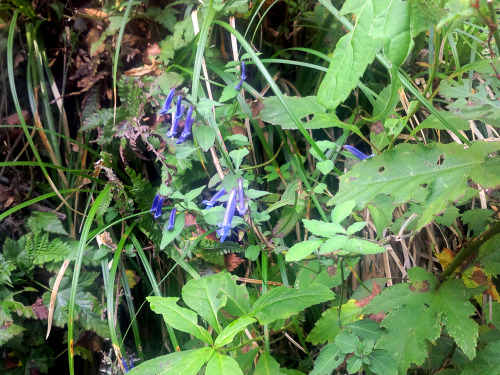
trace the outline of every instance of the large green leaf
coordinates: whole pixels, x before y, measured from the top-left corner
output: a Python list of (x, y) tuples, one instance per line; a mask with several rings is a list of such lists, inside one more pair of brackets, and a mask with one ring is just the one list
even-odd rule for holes
[(176, 362), (168, 371), (164, 372), (156, 372), (163, 375), (176, 375), (180, 374), (185, 375), (197, 375), (202, 366), (209, 360), (215, 352), (212, 347), (205, 347), (191, 351), (188, 355), (183, 357), (181, 361)]
[(354, 89), (359, 79), (363, 74), (368, 64), (372, 62), (376, 55), (382, 47), (382, 40), (371, 36), (370, 31), (376, 15), (386, 8), (387, 0), (381, 0), (375, 1), (369, 0), (362, 2), (355, 0), (347, 1), (341, 11), (344, 14), (351, 12), (355, 13), (356, 17), (356, 23), (353, 30), (340, 39), (337, 44), (330, 63), (328, 71), (318, 91), (318, 102), (328, 109), (333, 110), (343, 101), (347, 98), (353, 88)]
[(221, 307), (225, 306), (227, 299), (225, 295), (218, 297), (220, 285), (219, 285), (217, 275), (212, 275), (197, 279), (192, 279), (186, 283), (182, 290), (182, 297), (187, 306), (194, 310), (210, 324), (214, 328), (217, 333), (221, 333), (221, 327), (218, 321), (217, 314)]
[(377, 156), (357, 164), (351, 170), (340, 177), (340, 190), (329, 203), (338, 204), (347, 200), (355, 200), (357, 209), (363, 208), (382, 192), (387, 195), (392, 197), (394, 204), (402, 204), (424, 190), (428, 190), (423, 211), (417, 225), (417, 229), (421, 228), (430, 222), (434, 215), (444, 210), (449, 202), (459, 198), (465, 191), (468, 177), (485, 187), (493, 187), (500, 183), (500, 175), (491, 172), (497, 170), (499, 163), (494, 159), (488, 162), (488, 155), (500, 149), (500, 142), (474, 142), (468, 149), (459, 144), (444, 144), (436, 143), (425, 146), (421, 145), (402, 144)]
[(174, 365), (182, 361), (186, 357), (187, 357), (198, 350), (185, 350), (187, 351), (175, 352), (171, 353), (167, 355), (160, 356), (149, 360), (137, 366), (130, 370), (127, 374), (132, 375), (140, 375), (173, 374), (170, 370)]
[[(326, 108), (320, 104), (315, 96), (301, 97), (289, 97), (285, 96), (285, 99), (288, 103), (292, 111), (298, 119), (303, 119), (309, 116), (309, 121), (301, 121), (305, 129), (317, 129), (335, 127), (344, 128), (358, 132), (357, 128), (351, 125), (346, 124), (342, 122), (334, 115), (325, 114)], [(297, 129), (296, 125), (285, 110), (276, 96), (265, 97), (263, 101), (264, 108), (260, 111), (259, 116), (263, 121), (276, 125), (280, 125), (284, 129)]]
[(315, 285), (314, 287), (310, 287), (303, 289), (295, 289), (282, 286), (272, 289), (260, 297), (255, 303), (253, 307), (253, 315), (257, 317), (261, 324), (267, 324), (279, 319), (284, 319), (303, 310), (309, 306), (335, 299), (335, 295), (329, 288), (322, 285)]
[(216, 348), (226, 345), (232, 342), (234, 336), (244, 329), (250, 324), (255, 322), (254, 318), (247, 317), (243, 317), (234, 321), (227, 326), (222, 331), (218, 336), (215, 341), (214, 346)]
[(210, 334), (205, 328), (198, 325), (198, 318), (196, 313), (190, 310), (176, 305), (179, 298), (173, 297), (157, 297), (153, 296), (147, 298), (151, 305), (151, 309), (158, 314), (162, 314), (166, 323), (176, 329), (189, 333), (203, 341), (209, 344), (214, 343)]
[(429, 342), (437, 339), (441, 333), (442, 326), (446, 326), (446, 330), (455, 340), (458, 345), (469, 358), (474, 358), (478, 332), (478, 325), (468, 317), (474, 313), (474, 308), (469, 300), (479, 290), (465, 288), (461, 280), (451, 280), (444, 282), (437, 290), (437, 282), (434, 276), (421, 268), (413, 268), (407, 271), (412, 283), (398, 284), (386, 289), (372, 300), (368, 306), (364, 309), (364, 313), (375, 313), (384, 312), (388, 313), (381, 325), (387, 328), (386, 332), (377, 343), (376, 348), (385, 350), (392, 355), (397, 365), (399, 373), (405, 373), (411, 363), (418, 365), (423, 363), (428, 356)]
[(322, 349), (320, 353), (316, 359), (314, 364), (314, 368), (310, 375), (328, 375), (332, 374), (334, 369), (336, 369), (339, 365), (343, 363), (345, 355), (338, 346), (334, 343), (329, 343)]
[(223, 295), (227, 298), (224, 310), (232, 315), (240, 317), (249, 313), (251, 310), (248, 291), (244, 284), (239, 284), (241, 285), (236, 284), (237, 276), (225, 272), (221, 272), (211, 277), (217, 280), (219, 287), (219, 295)]
[[(323, 285), (329, 288), (332, 288), (338, 286), (342, 283), (342, 275), (338, 267), (339, 261), (336, 266), (329, 266), (329, 267), (321, 265), (319, 260), (314, 260), (306, 263), (301, 267), (296, 276), (295, 283), (295, 288), (302, 289), (318, 285)], [(344, 266), (344, 277), (347, 278), (350, 273), (350, 269), (348, 266)]]
[(165, 225), (164, 229), (163, 230), (162, 239), (160, 245), (160, 249), (163, 249), (170, 243), (181, 233), (184, 228), (185, 220), (185, 213), (183, 212), (176, 216), (174, 227), (172, 230), (168, 230), (168, 225)]
[(210, 359), (207, 364), (205, 375), (244, 375), (240, 368), (238, 364), (232, 357), (215, 352)]

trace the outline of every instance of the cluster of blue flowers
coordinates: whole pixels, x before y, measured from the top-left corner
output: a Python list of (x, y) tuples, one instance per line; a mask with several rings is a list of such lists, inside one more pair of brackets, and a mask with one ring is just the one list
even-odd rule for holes
[[(157, 194), (154, 199), (153, 202), (150, 212), (154, 212), (154, 218), (159, 218), (162, 214), (162, 209), (163, 205), (164, 197), (159, 194)], [(175, 223), (176, 208), (173, 208), (170, 214), (168, 226), (167, 225), (167, 230), (171, 231), (174, 227)]]
[[(170, 129), (167, 133), (167, 137), (171, 138), (175, 136), (177, 133), (179, 122), (182, 117), (184, 113), (185, 108), (182, 104), (182, 95), (177, 95), (176, 111), (172, 115), (172, 125)], [(186, 115), (184, 128), (179, 138), (177, 139), (176, 144), (180, 144), (186, 141), (191, 134), (191, 129), (194, 122), (193, 113), (193, 106), (190, 106), (188, 110)], [(162, 108), (159, 112), (159, 114), (166, 114), (171, 107), (175, 94), (175, 90), (173, 87), (170, 91)]]
[[(245, 205), (245, 199), (243, 185), (243, 179), (238, 179), (238, 187), (231, 190), (226, 206), (223, 222), (218, 225), (220, 229), (216, 231), (220, 238), (222, 244), (230, 233), (235, 210), (242, 216), (246, 213), (247, 209)], [(226, 194), (226, 190), (222, 188), (209, 200), (204, 200), (202, 203), (206, 205), (206, 209), (209, 209), (214, 206), (221, 197)]]

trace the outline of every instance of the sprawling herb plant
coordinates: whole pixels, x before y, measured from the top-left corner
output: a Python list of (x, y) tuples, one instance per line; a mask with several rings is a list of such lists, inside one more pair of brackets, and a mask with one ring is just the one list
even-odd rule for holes
[[(96, 108), (97, 89), (85, 99), (83, 122), (76, 140), (56, 132), (47, 86), (55, 86), (30, 7), (15, 10), (7, 45), (8, 76), (14, 105), (36, 162), (1, 162), (2, 167), (38, 166), (49, 185), (36, 185), (43, 195), (3, 212), (0, 221), (37, 202), (57, 197), (67, 212), (66, 228), (53, 213), (34, 213), (26, 222), (26, 235), (3, 240), (0, 258), (0, 340), (18, 361), (11, 370), (49, 372), (54, 353), (36, 363), (44, 348), (24, 353), (19, 343), (36, 318), (51, 327), (67, 327), (68, 369), (75, 373), (75, 354), (91, 362), (94, 354), (81, 341), (89, 330), (109, 340), (99, 371), (135, 374), (396, 374), (493, 374), (500, 365), (498, 273), (500, 230), (498, 206), (500, 179), (500, 98), (498, 5), (489, 0), (469, 1), (365, 0), (255, 3), (250, 9), (247, 0), (198, 2), (186, 1), (145, 5), (143, 9), (129, 1), (125, 10), (111, 6), (108, 27), (90, 49), (89, 61), (113, 60), (113, 70), (94, 79), (110, 78), (108, 107)], [(14, 79), (13, 41), (20, 12), (30, 21), (24, 26), (31, 70), (28, 94), (38, 132), (45, 151), (40, 154), (22, 114)], [(120, 42), (131, 23), (145, 19), (169, 35), (155, 43), (160, 51), (144, 67), (119, 73), (125, 65)], [(41, 87), (46, 130), (40, 120), (34, 87)], [(50, 289), (42, 294), (29, 283), (39, 269), (52, 275), (36, 279), (36, 285)], [(57, 89), (53, 89), (62, 124), (68, 122)], [(41, 299), (31, 306), (21, 296), (26, 291)], [(117, 49), (106, 51), (107, 41)], [(69, 142), (59, 146), (57, 136)]]

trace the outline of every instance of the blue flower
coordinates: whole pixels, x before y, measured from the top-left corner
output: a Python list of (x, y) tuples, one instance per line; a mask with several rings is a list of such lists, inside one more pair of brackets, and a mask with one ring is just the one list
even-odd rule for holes
[(349, 145), (344, 145), (344, 148), (348, 150), (350, 153), (356, 157), (361, 160), (364, 160), (374, 156), (374, 154), (373, 154), (369, 156), (360, 151), (354, 147)]
[(220, 197), (226, 193), (226, 190), (223, 188), (217, 192), (210, 200), (203, 200), (202, 203), (206, 205), (206, 209), (209, 209), (213, 207), (217, 202)]
[(243, 60), (241, 63), (241, 75), (239, 83), (235, 86), (236, 91), (237, 90), (240, 90), (242, 85), (243, 81), (246, 80), (245, 68), (245, 64)]
[(175, 90), (176, 89), (172, 88), (169, 93), (167, 97), (163, 107), (162, 108), (159, 112), (159, 114), (166, 114), (170, 108), (175, 94)]
[(222, 224), (217, 225), (221, 228), (216, 232), (220, 237), (220, 241), (222, 244), (230, 233), (231, 226), (237, 201), (236, 197), (237, 193), (237, 189), (232, 189), (227, 203), (224, 218)]
[(172, 137), (177, 134), (177, 130), (180, 118), (182, 117), (184, 109), (184, 106), (182, 106), (182, 99), (180, 95), (179, 95), (177, 99), (177, 101), (176, 112), (174, 116), (172, 116), (172, 126), (168, 132), (167, 133), (167, 137), (171, 138)]
[(170, 231), (174, 228), (175, 224), (175, 218), (177, 209), (175, 208), (173, 208), (170, 214), (168, 223), (167, 230)]
[(122, 363), (126, 373), (127, 372), (129, 371), (129, 368), (128, 368), (126, 360), (122, 357)]
[(189, 136), (191, 133), (191, 128), (194, 121), (192, 117), (193, 110), (193, 106), (190, 106), (186, 115), (186, 118), (184, 128), (182, 133), (178, 140), (177, 139), (176, 144), (180, 144), (186, 141), (186, 140)]
[(245, 201), (243, 185), (243, 179), (238, 179), (238, 190), (239, 204), (237, 207), (238, 212), (242, 217), (246, 212)]
[(155, 219), (159, 218), (162, 214), (162, 210), (164, 198), (165, 197), (161, 196), (158, 201), (157, 204), (154, 216)]
[(160, 198), (160, 194), (158, 193), (155, 197), (153, 203), (151, 207), (150, 212), (152, 212), (156, 211), (157, 205)]

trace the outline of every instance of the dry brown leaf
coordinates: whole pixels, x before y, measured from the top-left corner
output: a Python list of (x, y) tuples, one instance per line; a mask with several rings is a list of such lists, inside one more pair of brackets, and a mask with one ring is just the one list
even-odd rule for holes
[(162, 74), (162, 69), (160, 69), (160, 64), (153, 57), (151, 65), (144, 65), (143, 67), (131, 69), (125, 72), (125, 75), (133, 77), (136, 77), (149, 75), (158, 76)]

